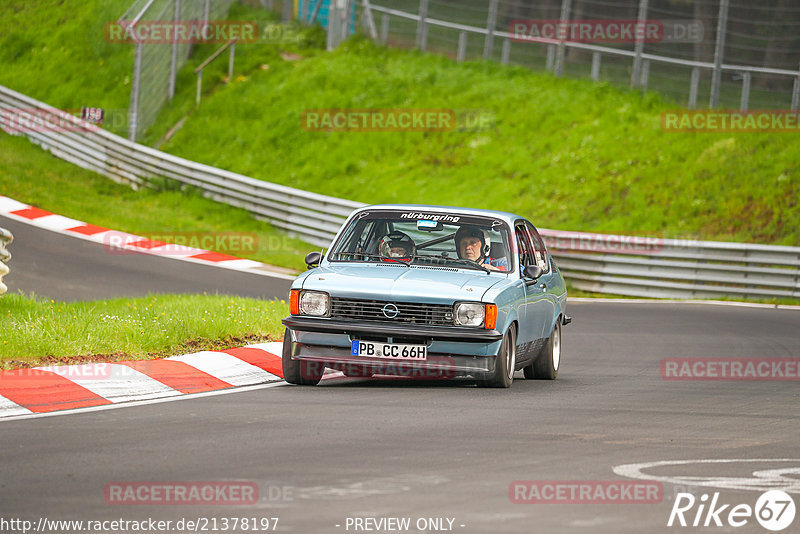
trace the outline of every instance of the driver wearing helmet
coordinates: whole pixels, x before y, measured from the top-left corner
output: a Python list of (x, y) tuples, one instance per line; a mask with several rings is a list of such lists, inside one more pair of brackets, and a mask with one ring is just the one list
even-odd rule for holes
[(455, 240), (458, 257), (471, 260), (490, 270), (503, 271), (508, 271), (508, 261), (504, 258), (493, 259), (489, 257), (490, 247), (488, 236), (484, 231), (475, 226), (470, 225), (466, 225), (459, 228), (455, 235)]
[(382, 257), (387, 258), (399, 258), (410, 259), (415, 255), (416, 249), (414, 242), (407, 234), (398, 231), (394, 231), (383, 237), (379, 245), (379, 252)]

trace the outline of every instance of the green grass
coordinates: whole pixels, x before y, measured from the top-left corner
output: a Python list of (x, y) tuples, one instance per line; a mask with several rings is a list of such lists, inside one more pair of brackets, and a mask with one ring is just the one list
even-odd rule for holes
[[(522, 213), (543, 227), (588, 231), (800, 245), (800, 169), (796, 139), (792, 134), (702, 134), (661, 132), (659, 114), (675, 105), (653, 94), (644, 95), (585, 80), (557, 79), (550, 75), (486, 62), (457, 64), (443, 57), (377, 47), (362, 39), (353, 39), (332, 53), (312, 55), (303, 61), (278, 63), (250, 73), (245, 81), (221, 87), (207, 98), (165, 148), (169, 152), (254, 177), (324, 194), (365, 202), (409, 202), (486, 207)], [(300, 114), (309, 108), (441, 108), (490, 110), (497, 116), (495, 127), (483, 132), (434, 132), (323, 133), (303, 131)]]
[(127, 109), (130, 98), (133, 46), (107, 43), (103, 31), (106, 23), (117, 20), (131, 4), (132, 0), (27, 0), (4, 0), (0, 5), (0, 84), (47, 103), (60, 109), (77, 110), (84, 106), (117, 111)]
[(256, 234), (259, 248), (253, 252), (220, 250), (218, 251), (252, 259), (294, 270), (305, 270), (304, 255), (315, 247), (281, 233), (266, 223), (255, 219), (246, 211), (212, 201), (191, 190), (159, 190), (146, 188), (136, 191), (125, 185), (116, 184), (106, 177), (83, 169), (56, 158), (23, 138), (0, 134), (0, 194), (69, 217), (100, 226), (144, 236), (156, 236), (174, 242), (168, 234), (172, 232), (196, 232), (200, 234), (212, 234), (222, 232)]
[(4, 333), (0, 348), (0, 369), (42, 364), (100, 360), (145, 359), (206, 350), (217, 350), (240, 346), (244, 344), (278, 340), (284, 331), (280, 321), (288, 312), (285, 301), (254, 299), (214, 295), (153, 295), (141, 298), (123, 298), (85, 302), (61, 302), (17, 294), (8, 294), (0, 298), (0, 330)]

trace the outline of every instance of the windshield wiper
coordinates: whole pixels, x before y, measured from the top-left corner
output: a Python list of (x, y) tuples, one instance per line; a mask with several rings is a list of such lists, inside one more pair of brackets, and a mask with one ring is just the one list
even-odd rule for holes
[(410, 266), (410, 261), (406, 261), (398, 258), (394, 258), (383, 256), (379, 254), (372, 253), (356, 252), (342, 252), (335, 254), (335, 258), (336, 257), (341, 259), (342, 256), (351, 256), (353, 260), (358, 256), (368, 259), (378, 259), (382, 261), (400, 263), (407, 266)]
[(472, 260), (461, 258), (456, 258), (442, 257), (443, 260), (477, 268), (482, 270), (487, 273), (492, 272), (488, 268)]

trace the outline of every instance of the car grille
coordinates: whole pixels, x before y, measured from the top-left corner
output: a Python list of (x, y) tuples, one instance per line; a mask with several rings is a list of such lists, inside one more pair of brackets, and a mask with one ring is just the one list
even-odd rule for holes
[[(333, 297), (331, 301), (331, 318), (394, 323), (445, 326), (453, 326), (453, 309), (451, 305), (444, 305), (368, 300), (337, 298)], [(396, 317), (391, 317), (393, 309), (392, 305), (398, 309)], [(384, 307), (388, 307), (389, 317), (383, 312)]]

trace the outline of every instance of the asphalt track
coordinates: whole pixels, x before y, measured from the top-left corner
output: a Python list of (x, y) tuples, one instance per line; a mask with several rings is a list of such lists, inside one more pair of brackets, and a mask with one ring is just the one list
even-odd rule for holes
[[(797, 358), (800, 353), (800, 311), (679, 304), (570, 303), (574, 323), (564, 328), (564, 357), (558, 381), (525, 381), (519, 372), (511, 390), (478, 390), (469, 381), (333, 380), (314, 388), (284, 386), (171, 402), (0, 423), (0, 518), (112, 520), (280, 517), (278, 532), (317, 534), (364, 531), (346, 527), (348, 517), (410, 517), (413, 531), (418, 518), (454, 518), (453, 531), (467, 533), (631, 533), (680, 531), (767, 532), (753, 521), (743, 528), (665, 527), (677, 492), (720, 492), (725, 502), (754, 504), (760, 492), (664, 483), (663, 500), (656, 504), (513, 504), (509, 498), (509, 485), (518, 480), (557, 481), (620, 480), (613, 467), (629, 463), (707, 459), (800, 459), (800, 388), (797, 381), (663, 381), (658, 370), (663, 357)], [(212, 286), (236, 290), (239, 274), (204, 268), (188, 276), (188, 265), (151, 258), (136, 267), (124, 266), (134, 257), (106, 258), (87, 247), (97, 246), (58, 235), (53, 241), (0, 219), (17, 234), (12, 270), (34, 290), (51, 267), (42, 263), (42, 254), (54, 257), (53, 265), (107, 280), (110, 288), (133, 276), (136, 288), (156, 287), (173, 290)], [(245, 506), (109, 506), (103, 496), (108, 483), (135, 481), (254, 481), (260, 488), (258, 504)], [(702, 464), (660, 469), (658, 473), (717, 479), (723, 476), (751, 477), (759, 467), (791, 467), (797, 480), (800, 461), (759, 464)], [(799, 532), (800, 516), (786, 532)], [(28, 249), (29, 235), (42, 239)], [(107, 266), (118, 265), (119, 279)]]
[(290, 284), (288, 280), (189, 263), (147, 254), (110, 252), (101, 245), (36, 227), (0, 216), (0, 226), (10, 230), (15, 238), (9, 249), (13, 256), (10, 266), (11, 273), (3, 279), (11, 292), (22, 291), (61, 300), (89, 300), (116, 297), (133, 297), (156, 293), (192, 293), (205, 292), (260, 298), (286, 298)]

